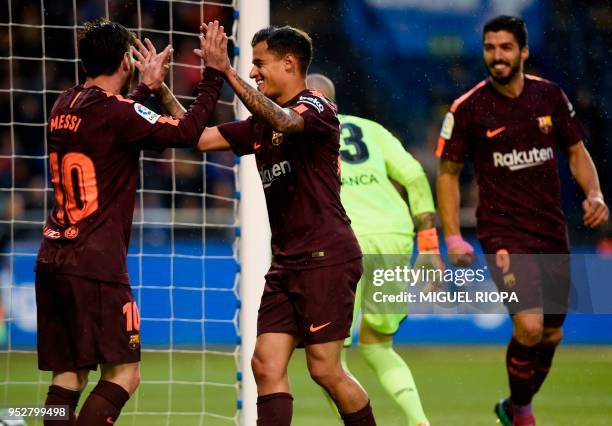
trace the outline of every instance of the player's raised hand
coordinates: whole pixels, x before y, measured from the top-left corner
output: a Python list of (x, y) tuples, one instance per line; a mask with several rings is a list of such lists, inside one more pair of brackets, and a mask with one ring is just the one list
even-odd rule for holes
[(173, 50), (171, 45), (166, 46), (164, 50), (158, 54), (152, 42), (146, 37), (144, 45), (140, 40), (136, 39), (135, 43), (136, 47), (132, 46), (132, 52), (135, 57), (135, 66), (139, 71), (142, 82), (148, 86), (151, 91), (158, 92), (161, 88), (169, 69), (169, 60)]
[(194, 52), (203, 59), (206, 66), (216, 69), (221, 72), (225, 72), (230, 69), (230, 61), (227, 52), (228, 38), (224, 31), (224, 27), (219, 25), (219, 21), (215, 21), (207, 24), (203, 23), (200, 28), (202, 34), (200, 36), (200, 49), (194, 49)]
[(598, 193), (591, 195), (583, 201), (583, 208), (585, 213), (583, 217), (585, 226), (592, 228), (598, 227), (606, 223), (609, 218), (609, 210), (605, 202), (601, 193)]
[(467, 266), (471, 265), (474, 259), (474, 249), (472, 245), (467, 242), (459, 235), (452, 235), (445, 238), (447, 249), (448, 259), (450, 263), (456, 266)]

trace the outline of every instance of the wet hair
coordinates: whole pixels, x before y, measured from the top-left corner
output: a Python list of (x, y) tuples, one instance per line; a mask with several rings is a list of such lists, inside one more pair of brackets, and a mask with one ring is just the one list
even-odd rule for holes
[(522, 18), (504, 15), (500, 15), (490, 20), (484, 25), (483, 32), (483, 40), (486, 33), (491, 32), (506, 31), (512, 33), (517, 41), (520, 48), (526, 47), (528, 42), (528, 36), (526, 24)]
[(277, 26), (270, 26), (259, 31), (254, 35), (251, 44), (254, 48), (259, 42), (266, 42), (269, 50), (282, 57), (287, 54), (291, 54), (297, 57), (301, 72), (306, 75), (312, 59), (313, 53), (312, 40), (307, 33), (299, 29), (289, 26), (275, 27)]
[(111, 75), (117, 70), (125, 53), (129, 52), (130, 46), (133, 42), (135, 36), (122, 25), (102, 18), (93, 21), (85, 22), (82, 29), (78, 31), (78, 51), (82, 64), (83, 70), (88, 77), (94, 78), (100, 75)]

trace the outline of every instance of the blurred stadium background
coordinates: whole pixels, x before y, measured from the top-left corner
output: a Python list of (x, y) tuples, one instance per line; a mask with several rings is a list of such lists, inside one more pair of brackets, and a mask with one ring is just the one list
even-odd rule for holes
[[(297, 26), (312, 34), (316, 52), (311, 71), (324, 73), (335, 80), (340, 111), (376, 120), (392, 131), (423, 164), (433, 182), (437, 163), (433, 152), (443, 116), (451, 102), (487, 75), (481, 60), (481, 26), (489, 17), (502, 13), (521, 15), (527, 19), (531, 55), (527, 71), (558, 82), (570, 97), (587, 131), (587, 145), (595, 161), (608, 205), (612, 199), (612, 8), (611, 1), (541, 0), (270, 0), (271, 24)], [(130, 403), (132, 412), (192, 412), (181, 417), (126, 415), (119, 424), (231, 424), (236, 410), (237, 302), (234, 292), (237, 267), (232, 246), (236, 238), (236, 209), (234, 159), (230, 153), (199, 155), (169, 151), (162, 156), (145, 155), (129, 268), (141, 304), (144, 346), (159, 351), (144, 354), (143, 376), (150, 381)], [(35, 357), (28, 353), (35, 343), (35, 326), (32, 264), (50, 197), (44, 154), (44, 122), (57, 93), (75, 84), (74, 29), (61, 27), (106, 15), (151, 38), (158, 48), (172, 40), (175, 50), (171, 79), (174, 92), (188, 104), (199, 77), (198, 62), (190, 52), (196, 41), (192, 34), (203, 17), (221, 19), (229, 29), (233, 26), (233, 1), (212, 2), (143, 0), (0, 0), (0, 181), (1, 297), (7, 322), (0, 329), (0, 406), (35, 405), (43, 401), (48, 376), (35, 372)], [(395, 338), (412, 369), (433, 425), (493, 425), (492, 403), (506, 394), (502, 360), (511, 325), (504, 315), (411, 316)], [(567, 320), (566, 342), (550, 380), (535, 403), (545, 425), (612, 425), (612, 317), (608, 315), (573, 315)], [(593, 232), (582, 227), (581, 194), (562, 161), (563, 203), (574, 251), (612, 257), (612, 226)], [(299, 352), (291, 367), (296, 397), (295, 425), (337, 424), (319, 392), (310, 384)], [(355, 373), (370, 391), (382, 425), (401, 425), (401, 418), (356, 353), (351, 353)], [(462, 177), (462, 226), (473, 239), (476, 192), (469, 167)], [(231, 91), (224, 90), (224, 104), (217, 109), (215, 123), (234, 118)], [(220, 416), (197, 416), (200, 409)], [(206, 347), (206, 355), (192, 352)], [(197, 392), (191, 387), (194, 374)]]

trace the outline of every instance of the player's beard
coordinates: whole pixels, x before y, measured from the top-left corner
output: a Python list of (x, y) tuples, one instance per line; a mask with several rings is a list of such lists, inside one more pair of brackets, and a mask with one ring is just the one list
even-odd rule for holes
[[(520, 70), (520, 56), (515, 63), (509, 63), (505, 61), (494, 61), (489, 64), (485, 64), (488, 73), (493, 80), (498, 83), (502, 85), (506, 85), (510, 83)], [(499, 63), (505, 64), (510, 67), (510, 71), (506, 77), (497, 76), (495, 73), (494, 66)]]
[(129, 75), (126, 78), (126, 80), (119, 93), (123, 96), (127, 96), (129, 93), (131, 88), (132, 82), (134, 76), (134, 72), (135, 68), (133, 64), (132, 63), (131, 68)]

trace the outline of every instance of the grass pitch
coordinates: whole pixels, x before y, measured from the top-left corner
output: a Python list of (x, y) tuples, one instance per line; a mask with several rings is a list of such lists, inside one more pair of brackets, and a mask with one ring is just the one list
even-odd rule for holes
[[(172, 354), (144, 353), (142, 368), (143, 384), (136, 395), (130, 399), (116, 425), (169, 425), (188, 426), (193, 425), (220, 426), (233, 424), (237, 391), (234, 357), (209, 354), (176, 353)], [(494, 426), (496, 421), (492, 413), (493, 404), (507, 394), (504, 364), (505, 348), (482, 346), (457, 347), (405, 346), (398, 350), (412, 369), (425, 410), (433, 426)], [(561, 346), (549, 377), (533, 403), (539, 426), (597, 426), (612, 425), (612, 347)], [(37, 373), (35, 354), (1, 353), (0, 358), (0, 406), (40, 406), (44, 400), (49, 374)], [(295, 399), (293, 426), (330, 426), (339, 424), (318, 387), (312, 383), (306, 371), (303, 351), (297, 350), (290, 366), (290, 375)], [(404, 425), (402, 414), (384, 393), (377, 380), (354, 349), (349, 351), (349, 367), (370, 394), (378, 424), (382, 426)], [(97, 373), (91, 373), (89, 391), (97, 379)], [(27, 425), (42, 425), (41, 421), (27, 419)], [(167, 385), (171, 377), (175, 384)]]

